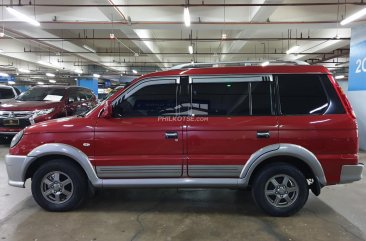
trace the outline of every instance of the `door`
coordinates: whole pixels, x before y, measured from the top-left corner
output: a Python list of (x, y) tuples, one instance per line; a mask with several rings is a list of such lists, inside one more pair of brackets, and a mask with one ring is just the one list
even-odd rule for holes
[(159, 79), (143, 81), (125, 91), (118, 98), (114, 100), (112, 109), (113, 117), (108, 119), (102, 118), (98, 118), (95, 134), (96, 151), (93, 163), (96, 167), (98, 176), (102, 178), (144, 178), (167, 177), (178, 177), (182, 175), (183, 145), (183, 140), (182, 119), (176, 118), (177, 108), (177, 79), (172, 78), (170, 79)]
[(239, 177), (243, 167), (249, 158), (253, 153), (266, 146), (278, 143), (278, 122), (274, 107), (273, 85), (272, 76), (262, 76), (248, 75), (248, 76), (224, 77), (191, 77), (191, 113), (192, 117), (186, 121), (188, 139), (187, 140), (188, 170), (188, 175), (192, 177)]

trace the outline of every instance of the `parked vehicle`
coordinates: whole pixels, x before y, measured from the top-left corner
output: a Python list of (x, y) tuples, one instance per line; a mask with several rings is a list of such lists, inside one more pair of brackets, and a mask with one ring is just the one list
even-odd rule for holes
[(0, 103), (1, 103), (5, 100), (13, 99), (17, 97), (21, 92), (15, 87), (10, 86), (0, 85)]
[(48, 121), (25, 128), (13, 138), (6, 163), (10, 186), (24, 187), (26, 179), (32, 178), (32, 195), (40, 206), (49, 211), (64, 211), (76, 208), (87, 199), (88, 186), (96, 188), (244, 188), (251, 189), (256, 204), (271, 216), (288, 216), (300, 210), (308, 199), (309, 189), (318, 196), (323, 186), (360, 181), (363, 165), (358, 162), (358, 144), (356, 118), (348, 101), (328, 70), (321, 66), (260, 66), (178, 69), (144, 75), (82, 117), (71, 117)]
[(10, 100), (0, 104), (0, 134), (2, 137), (7, 136), (13, 136), (25, 127), (38, 122), (78, 114), (87, 111), (97, 104), (96, 97), (90, 90), (85, 88), (72, 86), (36, 86), (18, 96), (16, 99)]

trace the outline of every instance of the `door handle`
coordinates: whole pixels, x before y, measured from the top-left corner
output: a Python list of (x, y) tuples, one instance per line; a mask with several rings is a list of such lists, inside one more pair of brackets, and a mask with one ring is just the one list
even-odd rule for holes
[(178, 137), (178, 133), (176, 132), (166, 132), (165, 135), (165, 139), (177, 139)]
[(257, 131), (257, 138), (261, 138), (265, 139), (270, 138), (270, 134), (269, 131)]

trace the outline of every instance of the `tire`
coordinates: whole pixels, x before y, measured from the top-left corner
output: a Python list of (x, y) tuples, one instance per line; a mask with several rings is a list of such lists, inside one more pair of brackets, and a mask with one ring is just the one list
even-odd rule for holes
[(305, 177), (302, 172), (295, 167), (284, 163), (273, 163), (275, 164), (270, 164), (261, 169), (254, 179), (252, 187), (252, 195), (255, 202), (259, 208), (260, 208), (268, 214), (272, 216), (281, 217), (293, 215), (301, 209), (305, 204), (308, 198), (309, 192), (309, 188)]
[(88, 183), (86, 175), (79, 167), (68, 160), (56, 159), (55, 160), (49, 161), (39, 167), (33, 175), (31, 187), (33, 197), (38, 204), (44, 209), (48, 211), (68, 211), (79, 207), (86, 199), (88, 192)]

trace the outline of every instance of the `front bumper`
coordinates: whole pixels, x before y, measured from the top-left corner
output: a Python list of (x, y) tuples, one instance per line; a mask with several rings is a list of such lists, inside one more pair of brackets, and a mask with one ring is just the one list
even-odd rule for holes
[(6, 166), (9, 182), (8, 180), (9, 185), (17, 187), (25, 187), (24, 172), (27, 156), (7, 155), (6, 154), (5, 161)]
[(341, 184), (354, 182), (362, 179), (362, 174), (364, 166), (363, 164), (359, 164), (355, 165), (343, 165), (342, 167), (340, 181)]

